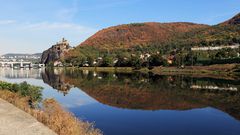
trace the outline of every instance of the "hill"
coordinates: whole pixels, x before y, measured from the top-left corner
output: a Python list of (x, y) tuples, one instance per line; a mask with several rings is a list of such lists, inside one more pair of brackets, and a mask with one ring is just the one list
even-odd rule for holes
[[(140, 46), (156, 44), (160, 45), (172, 43), (172, 41), (187, 40), (187, 42), (193, 42), (198, 43), (204, 41), (228, 40), (232, 36), (237, 37), (239, 34), (240, 13), (227, 21), (213, 26), (183, 22), (169, 23), (158, 23), (154, 22), (144, 23), (135, 23), (116, 26), (111, 27), (101, 30), (89, 38), (78, 46), (79, 47), (89, 46), (93, 46), (94, 48), (106, 50), (123, 49), (131, 48), (136, 46)], [(189, 41), (189, 38), (193, 37), (193, 39)]]
[(182, 38), (182, 40), (184, 40), (188, 42), (188, 44), (191, 43), (195, 42), (195, 44), (199, 44), (205, 46), (218, 45), (222, 45), (238, 43), (240, 39), (240, 13), (238, 14), (232, 18), (222, 23), (206, 28), (199, 30), (194, 30), (185, 34), (185, 38)]
[(111, 27), (101, 30), (76, 47), (75, 49), (65, 54), (65, 59), (69, 60), (76, 57), (90, 57), (88, 56), (95, 57), (102, 56), (102, 54), (111, 53), (115, 53), (119, 51), (125, 51), (128, 49), (135, 49), (136, 47), (140, 47), (144, 49), (144, 47), (155, 46), (162, 47), (167, 44), (181, 37), (186, 33), (193, 30), (197, 30), (207, 28), (211, 26), (206, 25), (190, 23), (183, 22), (173, 23), (162, 23), (150, 22), (148, 23), (137, 23), (127, 24), (116, 26)]
[(240, 24), (240, 13), (238, 14), (229, 20), (221, 24), (222, 25), (235, 25)]
[[(182, 22), (168, 23), (158, 23), (154, 22), (144, 23), (135, 23), (116, 26), (111, 27), (101, 30), (82, 43), (72, 50), (64, 54), (64, 58), (61, 59), (66, 63), (70, 63), (70, 65), (84, 65), (84, 63), (88, 63), (88, 65), (92, 65), (94, 61), (97, 62), (97, 66), (134, 66), (138, 65), (145, 66), (150, 65), (148, 60), (152, 60), (152, 65), (155, 66), (165, 63), (163, 59), (167, 60), (171, 56), (174, 63), (169, 63), (175, 65), (180, 65), (187, 62), (187, 64), (202, 64), (196, 62), (202, 60), (223, 59), (234, 58), (239, 54), (235, 51), (216, 52), (211, 52), (199, 54), (194, 54), (190, 51), (192, 47), (219, 46), (234, 45), (240, 43), (240, 26), (239, 22), (240, 14), (239, 14), (229, 20), (212, 26), (200, 24)], [(96, 61), (98, 57), (101, 57), (107, 61)], [(148, 59), (148, 57), (155, 55), (155, 57)], [(115, 63), (111, 63), (114, 61), (115, 59)], [(226, 63), (225, 59), (224, 63)]]
[(136, 46), (143, 45), (156, 44), (163, 44), (178, 36), (182, 34), (190, 31), (194, 29), (205, 28), (209, 26), (205, 25), (190, 23), (157, 23), (152, 22), (148, 23), (137, 23), (122, 25), (112, 27), (105, 29), (102, 30), (98, 32), (81, 44), (79, 45), (82, 46), (93, 46), (99, 49), (108, 49), (112, 50), (113, 49), (130, 48)]

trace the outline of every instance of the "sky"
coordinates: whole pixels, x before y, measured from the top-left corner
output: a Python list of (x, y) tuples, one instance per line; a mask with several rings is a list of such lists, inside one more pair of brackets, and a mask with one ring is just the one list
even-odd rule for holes
[(240, 12), (240, 0), (0, 0), (0, 55), (7, 53), (39, 53), (49, 48), (64, 37), (70, 42), (71, 46), (77, 46), (96, 32), (104, 28), (121, 24), (125, 24), (139, 22), (191, 22), (205, 24), (214, 25), (229, 19)]

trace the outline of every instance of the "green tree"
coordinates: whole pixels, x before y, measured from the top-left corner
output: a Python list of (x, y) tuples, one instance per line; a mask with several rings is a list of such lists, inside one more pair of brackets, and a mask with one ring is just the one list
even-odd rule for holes
[(104, 67), (110, 67), (114, 66), (113, 62), (113, 58), (111, 56), (107, 55), (106, 54), (103, 58), (103, 60), (101, 66)]
[(197, 56), (192, 52), (188, 52), (190, 53), (187, 53), (186, 57), (184, 59), (184, 63), (187, 65), (191, 65), (191, 66), (195, 65), (197, 61)]
[(40, 101), (42, 98), (42, 91), (41, 91), (43, 88), (35, 86), (30, 85), (26, 82), (23, 82), (19, 84), (19, 88), (18, 93), (23, 96), (29, 96), (32, 101)]
[(15, 83), (13, 85), (12, 83), (11, 91), (13, 92), (17, 92), (19, 89), (19, 85)]
[(154, 54), (150, 56), (149, 61), (149, 65), (152, 66), (159, 66), (163, 65), (163, 61), (164, 61), (161, 55), (157, 54)]
[(221, 59), (226, 57), (226, 54), (224, 50), (223, 49), (221, 50), (220, 51), (216, 53), (215, 58), (217, 59)]
[(138, 70), (142, 68), (142, 63), (143, 63), (141, 59), (138, 57), (135, 56), (131, 57), (131, 58), (130, 62), (131, 60), (131, 64), (133, 68)]
[(117, 57), (116, 57), (118, 61), (117, 62), (115, 65), (117, 67), (129, 67), (132, 65), (128, 62), (130, 61), (127, 59), (130, 59), (121, 55), (117, 55)]
[(87, 58), (88, 64), (91, 66), (95, 66), (93, 65), (94, 59), (94, 58), (90, 56), (88, 56)]

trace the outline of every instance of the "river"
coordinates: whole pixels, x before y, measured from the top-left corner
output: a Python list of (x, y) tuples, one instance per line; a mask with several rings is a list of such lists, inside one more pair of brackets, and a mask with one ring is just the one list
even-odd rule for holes
[(99, 72), (84, 70), (68, 70), (62, 69), (48, 70), (44, 69), (20, 70), (16, 70), (5, 68), (0, 68), (0, 80), (11, 82), (21, 82), (26, 81), (31, 84), (44, 87), (43, 93), (43, 98), (55, 98), (60, 104), (71, 112), (77, 117), (85, 121), (94, 122), (96, 127), (103, 131), (104, 134), (109, 135), (200, 135), (240, 135), (240, 77), (223, 79), (207, 77), (176, 75), (167, 76), (161, 75), (154, 75), (149, 73), (145, 74), (137, 72), (129, 73)]

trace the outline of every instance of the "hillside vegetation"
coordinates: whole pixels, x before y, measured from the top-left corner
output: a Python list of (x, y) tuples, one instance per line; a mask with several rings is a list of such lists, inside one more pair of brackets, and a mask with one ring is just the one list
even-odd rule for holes
[(130, 24), (117, 26), (104, 29), (98, 32), (80, 45), (81, 46), (93, 46), (99, 49), (110, 49), (108, 50), (119, 49), (124, 48), (124, 49), (133, 47), (134, 46), (153, 44), (163, 44), (183, 33), (188, 32), (194, 29), (203, 28), (207, 27), (209, 26), (190, 23), (133, 23), (135, 24)]
[[(76, 66), (132, 66), (136, 67), (141, 66), (146, 66), (173, 65), (177, 66), (189, 64), (203, 64), (199, 61), (205, 60), (209, 61), (223, 59), (236, 58), (239, 54), (239, 50), (233, 49), (229, 49), (207, 52), (192, 52), (191, 47), (217, 46), (236, 45), (240, 43), (240, 13), (228, 21), (212, 26), (190, 23), (136, 23), (116, 26), (101, 30), (74, 49), (65, 54), (62, 60), (65, 64)], [(169, 59), (173, 62), (168, 63)], [(214, 64), (218, 64), (218, 62), (213, 62)], [(222, 63), (228, 63), (227, 61)]]

